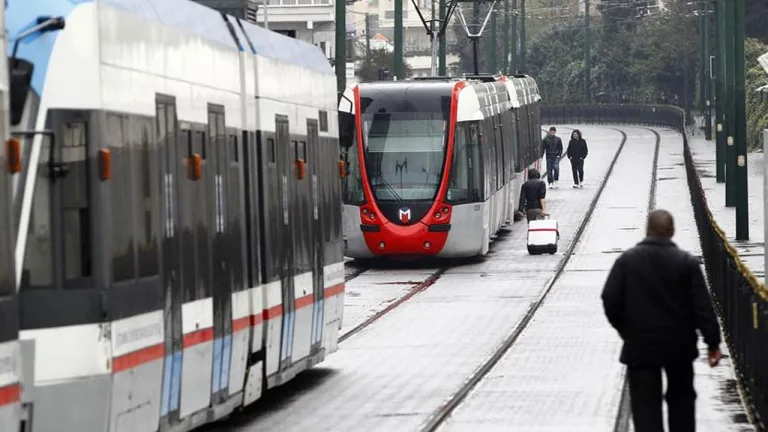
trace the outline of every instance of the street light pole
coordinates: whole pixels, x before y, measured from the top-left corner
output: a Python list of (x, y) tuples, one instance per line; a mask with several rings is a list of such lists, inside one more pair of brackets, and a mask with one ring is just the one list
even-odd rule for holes
[(517, 4), (517, 0), (512, 0), (512, 6), (511, 41), (510, 68), (510, 74), (517, 74), (518, 70), (518, 62), (517, 58), (518, 48), (518, 28), (517, 24), (518, 20)]
[(366, 49), (366, 64), (370, 65), (371, 59), (371, 54), (370, 43), (371, 37), (370, 16), (367, 12), (365, 15), (366, 39), (365, 43)]
[[(446, 31), (439, 39), (438, 44), (438, 75), (443, 76), (447, 76), (446, 65), (446, 48), (447, 26)], [(446, 19), (446, 0), (439, 0), (439, 22), (442, 27)]]
[(726, 102), (725, 87), (725, 62), (726, 58), (725, 47), (725, 0), (714, 0), (715, 12), (715, 29), (716, 36), (715, 59), (716, 68), (715, 77), (715, 97), (716, 107), (715, 111), (716, 119), (716, 179), (717, 183), (725, 183), (726, 144), (725, 117)]
[(510, 14), (509, 5), (509, 0), (504, 0), (504, 19), (502, 35), (503, 46), (502, 49), (502, 56), (501, 68), (504, 74), (509, 74), (509, 27), (510, 23), (509, 12)]
[(726, 135), (726, 207), (734, 207), (736, 203), (736, 159), (735, 140), (736, 124), (735, 120), (736, 104), (735, 94), (736, 92), (736, 69), (735, 65), (737, 61), (735, 54), (736, 46), (734, 29), (735, 25), (734, 0), (723, 0), (724, 4), (725, 32), (724, 36), (725, 40), (725, 56), (726, 70), (725, 77), (726, 107), (725, 111)]
[(497, 28), (496, 24), (497, 18), (495, 11), (491, 11), (490, 34), (487, 40), (487, 59), (486, 68), (488, 73), (495, 74), (497, 71)]
[(394, 0), (394, 12), (395, 16), (394, 23), (394, 72), (396, 80), (400, 80), (404, 79), (403, 50), (403, 0)]
[(745, 0), (734, 0), (734, 24), (735, 90), (734, 134), (736, 163), (735, 168), (736, 218), (736, 240), (749, 240), (748, 200), (747, 153), (747, 132), (745, 74), (745, 30), (744, 26), (745, 14)]
[[(699, 6), (697, 11), (699, 19), (698, 20), (699, 42), (700, 57), (699, 72), (699, 101), (698, 105), (702, 113), (705, 113), (705, 96), (706, 78), (705, 73), (706, 67), (705, 65), (707, 61), (705, 45), (706, 36), (705, 29), (705, 23), (706, 16), (702, 6)], [(699, 3), (706, 3), (706, 0)]]
[(526, 9), (525, 0), (520, 0), (521, 4), (520, 11), (521, 22), (520, 35), (520, 69), (521, 73), (526, 73), (526, 30)]
[(337, 80), (337, 91), (340, 98), (346, 87), (346, 9), (345, 11), (346, 0), (336, 0), (335, 9), (336, 14), (335, 55), (335, 69)]
[(585, 101), (587, 104), (591, 102), (591, 56), (590, 51), (591, 45), (590, 22), (590, 0), (585, 0)]
[(710, 64), (709, 60), (710, 52), (710, 25), (711, 14), (709, 8), (709, 0), (704, 0), (704, 19), (703, 23), (704, 43), (705, 78), (704, 92), (705, 106), (704, 110), (705, 120), (705, 138), (708, 142), (712, 140), (711, 92), (712, 80), (712, 75), (710, 69)]

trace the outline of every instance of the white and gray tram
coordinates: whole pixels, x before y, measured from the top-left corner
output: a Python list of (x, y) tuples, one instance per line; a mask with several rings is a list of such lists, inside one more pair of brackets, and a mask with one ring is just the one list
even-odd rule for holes
[[(55, 24), (24, 39), (12, 61), (21, 68), (14, 89), (15, 133), (22, 138), (23, 170), (13, 175), (12, 206), (17, 235), (15, 252), (22, 374), (21, 398), (26, 432), (188, 430), (255, 402), (266, 390), (286, 382), (337, 349), (344, 289), (339, 178), (335, 149), (338, 145), (336, 79), (324, 54), (318, 47), (275, 33), (186, 0), (9, 0), (6, 19), (9, 35), (21, 35), (53, 16)], [(1, 309), (8, 290), (7, 218), (0, 221), (0, 297)], [(0, 366), (0, 386), (16, 379)], [(0, 336), (9, 340), (15, 336), (0, 321)], [(1, 344), (1, 354), (15, 345)]]

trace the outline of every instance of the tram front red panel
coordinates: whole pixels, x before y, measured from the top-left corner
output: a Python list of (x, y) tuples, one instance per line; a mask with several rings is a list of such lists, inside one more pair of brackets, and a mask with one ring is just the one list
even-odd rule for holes
[[(421, 255), (426, 256), (437, 255), (444, 247), (448, 238), (448, 232), (430, 232), (427, 225), (422, 222), (406, 226), (397, 225), (389, 221), (379, 226), (381, 231), (375, 232), (363, 232), (364, 239), (370, 251), (377, 256)], [(427, 241), (429, 247), (424, 246)]]

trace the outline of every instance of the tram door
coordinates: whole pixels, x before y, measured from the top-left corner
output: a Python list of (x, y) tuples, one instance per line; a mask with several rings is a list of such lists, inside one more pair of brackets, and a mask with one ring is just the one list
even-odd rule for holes
[(224, 107), (209, 105), (208, 121), (209, 151), (206, 180), (209, 186), (209, 202), (213, 212), (213, 224), (209, 226), (212, 253), (213, 323), (214, 330), (211, 393), (211, 404), (215, 405), (224, 401), (227, 396), (231, 347), (231, 304), (233, 268), (230, 257), (239, 255), (237, 250), (232, 250), (228, 240), (231, 225), (228, 220), (229, 206), (228, 194), (229, 184), (227, 133), (225, 128)]
[(178, 421), (179, 384), (182, 354), (182, 319), (181, 315), (182, 293), (182, 284), (181, 236), (183, 230), (179, 218), (179, 194), (185, 183), (185, 163), (190, 136), (188, 130), (183, 133), (181, 141), (178, 132), (174, 98), (158, 96), (156, 102), (156, 120), (157, 140), (162, 158), (161, 162), (164, 212), (163, 223), (162, 255), (164, 296), (165, 302), (165, 329), (166, 334), (164, 372), (163, 379), (161, 409), (161, 418), (173, 412), (170, 421)]
[(293, 278), (294, 270), (293, 250), (296, 246), (293, 233), (290, 227), (290, 213), (294, 211), (293, 207), (295, 194), (293, 176), (294, 170), (292, 157), (295, 153), (295, 146), (291, 146), (289, 131), (289, 122), (287, 117), (282, 115), (276, 115), (276, 137), (278, 164), (280, 175), (280, 192), (282, 216), (282, 223), (279, 230), (281, 234), (280, 242), (280, 272), (283, 314), (282, 323), (280, 364), (279, 370), (282, 371), (290, 367), (292, 354), (295, 316), (295, 298)]
[(332, 177), (326, 163), (320, 161), (328, 157), (321, 152), (318, 131), (318, 121), (310, 118), (307, 122), (307, 162), (311, 193), (311, 209), (312, 213), (311, 226), (310, 260), (313, 270), (313, 290), (314, 296), (312, 322), (312, 333), (310, 355), (316, 354), (322, 348), (322, 335), (324, 319), (324, 243), (325, 231), (329, 227), (323, 227), (323, 218), (320, 218), (320, 206), (323, 195), (320, 189), (320, 179)]

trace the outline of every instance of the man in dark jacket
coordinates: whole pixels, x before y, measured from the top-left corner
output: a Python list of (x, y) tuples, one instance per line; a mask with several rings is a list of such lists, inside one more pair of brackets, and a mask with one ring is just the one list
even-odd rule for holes
[(546, 185), (540, 178), (539, 170), (533, 169), (529, 169), (528, 174), (528, 180), (521, 186), (520, 211), (525, 211), (527, 221), (535, 220), (541, 215), (546, 214), (546, 207), (545, 203), (546, 191)]
[(636, 432), (663, 432), (662, 409), (662, 384), (661, 369), (665, 370), (667, 381), (668, 424), (670, 432), (695, 432), (695, 399), (693, 361), (698, 355), (696, 329), (700, 330), (708, 347), (709, 365), (714, 368), (720, 360), (720, 328), (713, 311), (699, 261), (692, 255), (678, 248), (671, 240), (674, 234), (674, 221), (670, 213), (657, 209), (648, 216), (647, 238), (634, 247), (624, 252), (615, 262), (606, 281), (602, 297), (607, 318), (624, 341), (619, 361), (626, 364), (630, 389), (631, 407)]
[(584, 171), (583, 173), (584, 160), (588, 154), (588, 149), (586, 141), (583, 138), (581, 133), (578, 129), (573, 131), (572, 136), (567, 149), (566, 154), (571, 164), (574, 183), (573, 188), (583, 188)]
[(563, 147), (562, 140), (556, 136), (556, 129), (554, 126), (549, 129), (548, 135), (542, 140), (542, 153), (546, 156), (547, 182), (551, 188), (556, 188), (559, 180), (559, 162), (563, 152)]

